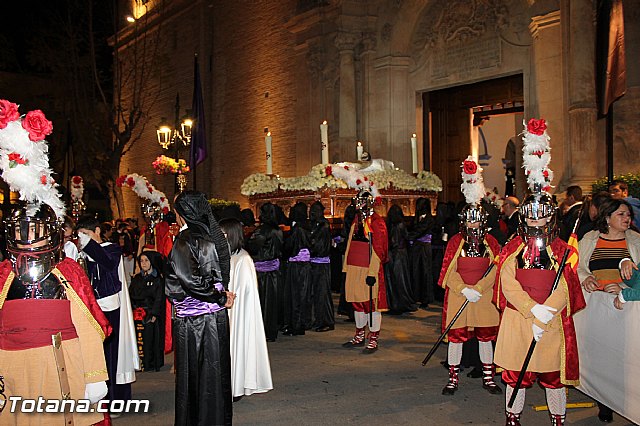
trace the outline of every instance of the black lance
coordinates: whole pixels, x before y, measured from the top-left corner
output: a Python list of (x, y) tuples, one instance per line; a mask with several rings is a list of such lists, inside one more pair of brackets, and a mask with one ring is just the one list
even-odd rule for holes
[[(462, 313), (469, 303), (469, 300), (465, 300), (465, 301), (461, 307), (452, 319), (449, 324), (445, 329), (429, 352), (422, 362), (422, 366), (425, 366), (436, 351), (456, 321)], [(490, 272), (495, 265), (495, 261), (492, 261), (488, 268), (484, 273), (481, 279), (486, 277)]]
[[(373, 324), (373, 286), (369, 286), (369, 326), (370, 328)], [(372, 232), (368, 232), (369, 254), (369, 268), (370, 266), (373, 253), (372, 236), (373, 236)], [(376, 276), (376, 280), (378, 278), (377, 274)]]
[[(508, 408), (512, 408), (525, 375), (537, 343), (536, 338), (532, 338), (529, 348), (518, 376), (518, 378), (512, 394), (507, 405)], [(552, 289), (549, 296), (554, 292), (559, 284), (560, 278), (561, 278), (567, 262), (568, 257), (571, 251), (571, 246), (567, 246), (564, 253), (556, 275), (554, 281)], [(579, 218), (582, 211), (582, 207), (579, 212), (578, 217), (574, 225), (571, 236), (575, 233), (580, 221)]]

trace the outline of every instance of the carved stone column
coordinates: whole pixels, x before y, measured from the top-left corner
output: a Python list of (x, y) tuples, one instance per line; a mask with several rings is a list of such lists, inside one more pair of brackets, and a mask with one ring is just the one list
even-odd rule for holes
[[(341, 157), (346, 161), (351, 161), (355, 160), (355, 143), (357, 136), (356, 93), (354, 51), (356, 45), (359, 41), (359, 37), (357, 34), (341, 31), (336, 36), (334, 41), (340, 55), (339, 68), (340, 87), (339, 92), (339, 138)], [(349, 145), (352, 148), (351, 153), (348, 149)]]
[(597, 112), (595, 78), (595, 44), (596, 34), (594, 0), (570, 0), (563, 10), (568, 10), (569, 18), (567, 59), (568, 81), (568, 110), (570, 127), (568, 148), (571, 166), (571, 175), (570, 184), (576, 184), (590, 191), (592, 182), (604, 173), (604, 143), (599, 147), (596, 128)]
[[(362, 108), (359, 114), (359, 123), (360, 125), (358, 134), (366, 141), (370, 142), (368, 128), (370, 121), (369, 117), (370, 107), (370, 94), (372, 90), (371, 85), (373, 84), (372, 79), (372, 73), (373, 69), (372, 58), (376, 48), (377, 41), (374, 33), (364, 33), (362, 41), (362, 49), (360, 55), (362, 70)], [(369, 149), (373, 151), (372, 155), (375, 155), (377, 147), (373, 146)]]
[[(532, 21), (529, 27), (533, 40), (533, 53), (532, 57), (534, 81), (532, 85), (535, 89), (537, 104), (537, 118), (547, 119), (551, 141), (552, 155), (550, 168), (556, 172), (553, 183), (560, 192), (567, 186), (568, 176), (562, 172), (568, 169), (567, 155), (570, 148), (565, 140), (565, 100), (564, 75), (562, 66), (563, 60), (561, 17), (560, 11), (554, 11), (544, 15), (532, 17)], [(526, 184), (522, 179), (517, 179), (516, 192), (519, 196), (523, 195)], [(526, 120), (534, 117), (528, 116)]]

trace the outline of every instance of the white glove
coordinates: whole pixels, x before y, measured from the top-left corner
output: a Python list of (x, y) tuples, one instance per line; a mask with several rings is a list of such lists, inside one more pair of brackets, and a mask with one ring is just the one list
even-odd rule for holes
[(548, 324), (553, 318), (555, 312), (557, 312), (557, 309), (546, 305), (540, 304), (535, 304), (531, 309), (532, 314), (541, 322), (544, 324)]
[(482, 294), (476, 290), (468, 287), (466, 287), (462, 289), (461, 293), (466, 297), (469, 302), (474, 303), (478, 301), (481, 298)]
[(89, 399), (92, 404), (97, 402), (101, 400), (107, 395), (108, 389), (105, 381), (100, 382), (86, 384), (85, 389), (85, 399)]
[(82, 250), (89, 242), (91, 239), (92, 238), (88, 235), (82, 232), (79, 232), (78, 235), (79, 244), (79, 248)]
[(532, 324), (533, 338), (534, 338), (536, 342), (538, 342), (542, 336), (544, 332), (544, 330), (535, 324)]

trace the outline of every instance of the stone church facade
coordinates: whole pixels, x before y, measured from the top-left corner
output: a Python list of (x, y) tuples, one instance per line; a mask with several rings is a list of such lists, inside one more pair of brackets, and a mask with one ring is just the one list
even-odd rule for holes
[[(264, 133), (266, 127), (273, 136), (273, 171), (282, 176), (305, 175), (313, 165), (320, 163), (320, 122), (328, 120), (330, 161), (355, 161), (357, 140), (362, 142), (373, 157), (389, 159), (402, 169), (411, 170), (411, 134), (417, 133), (419, 167), (437, 173), (445, 182), (441, 200), (459, 201), (459, 164), (472, 150), (473, 112), (490, 114), (513, 112), (520, 121), (513, 139), (516, 143), (516, 194), (522, 196), (525, 182), (519, 170), (518, 137), (522, 118), (541, 117), (548, 121), (556, 193), (575, 183), (587, 189), (596, 178), (606, 175), (605, 124), (596, 111), (595, 0), (237, 0), (174, 1), (161, 11), (159, 1), (127, 2), (138, 15), (155, 12), (158, 16), (145, 31), (162, 31), (168, 60), (163, 63), (164, 73), (153, 83), (159, 99), (148, 111), (150, 122), (141, 141), (123, 159), (121, 173), (143, 173), (157, 188), (173, 194), (172, 177), (154, 175), (150, 162), (163, 152), (155, 140), (154, 118), (172, 117), (177, 91), (184, 106), (190, 105), (193, 82), (193, 53), (199, 56), (207, 117), (208, 157), (197, 169), (197, 187), (214, 197), (248, 203), (239, 190), (245, 176), (266, 171)], [(640, 3), (624, 2), (627, 57), (627, 94), (614, 104), (614, 137), (615, 173), (638, 171), (640, 120), (639, 26)], [(135, 215), (137, 202), (131, 194), (124, 194), (128, 213)], [(130, 49), (135, 40), (120, 44), (120, 50)]]

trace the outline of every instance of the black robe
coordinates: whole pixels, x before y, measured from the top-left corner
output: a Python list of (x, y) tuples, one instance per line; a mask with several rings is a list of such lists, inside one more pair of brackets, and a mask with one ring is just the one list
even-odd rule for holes
[(434, 282), (432, 270), (432, 248), (430, 242), (421, 242), (417, 240), (432, 233), (435, 224), (432, 218), (427, 217), (413, 225), (408, 237), (413, 243), (409, 251), (412, 285), (413, 289), (412, 293), (414, 302), (424, 305), (428, 305), (434, 301)]
[[(139, 352), (143, 370), (148, 371), (158, 371), (164, 364), (164, 341), (162, 337), (164, 331), (162, 319), (165, 313), (164, 279), (154, 271), (155, 275), (138, 273), (132, 279), (129, 291), (134, 313)], [(155, 320), (151, 321), (154, 316)]]
[[(174, 424), (178, 426), (232, 424), (232, 416), (230, 334), (227, 310), (223, 309), (216, 312), (176, 318), (173, 323), (173, 339), (175, 346), (176, 389), (175, 393), (175, 417)], [(165, 280), (165, 294), (173, 301), (181, 301), (188, 297), (222, 306), (227, 303), (226, 293), (215, 288), (216, 283), (228, 284), (225, 279), (223, 271), (229, 271), (229, 265), (223, 265), (220, 254), (223, 249), (213, 237), (200, 234), (190, 228), (180, 232), (176, 238), (167, 263), (167, 272)]]
[[(311, 265), (309, 261), (288, 261), (286, 271), (284, 283), (284, 328), (294, 334), (303, 334), (304, 330), (310, 329), (312, 325), (312, 310), (313, 304), (311, 282)], [(300, 225), (294, 224), (291, 229), (291, 232), (285, 241), (285, 253), (288, 258), (296, 256), (304, 249), (309, 250), (310, 246), (310, 232)]]
[[(315, 320), (314, 327), (319, 328), (328, 326), (333, 327), (335, 323), (333, 302), (331, 291), (331, 263), (315, 263), (311, 261), (311, 286), (313, 290), (313, 303)], [(311, 245), (310, 250), (312, 258), (325, 258), (330, 257), (331, 247), (331, 235), (328, 222), (324, 220), (315, 223), (311, 232)]]
[(390, 312), (399, 313), (414, 311), (414, 301), (412, 296), (411, 273), (409, 266), (409, 261), (407, 245), (408, 245), (408, 232), (405, 223), (392, 224), (389, 230), (389, 262), (384, 265), (385, 275), (385, 280), (387, 288), (387, 296)]
[[(275, 340), (278, 335), (278, 293), (281, 292), (281, 274), (279, 269), (274, 271), (264, 272), (257, 272), (259, 297), (261, 306), (266, 337), (269, 340)], [(255, 262), (279, 260), (282, 256), (283, 244), (283, 236), (282, 231), (278, 227), (265, 223), (260, 225), (253, 233), (251, 237), (246, 244), (246, 249), (252, 257)]]

